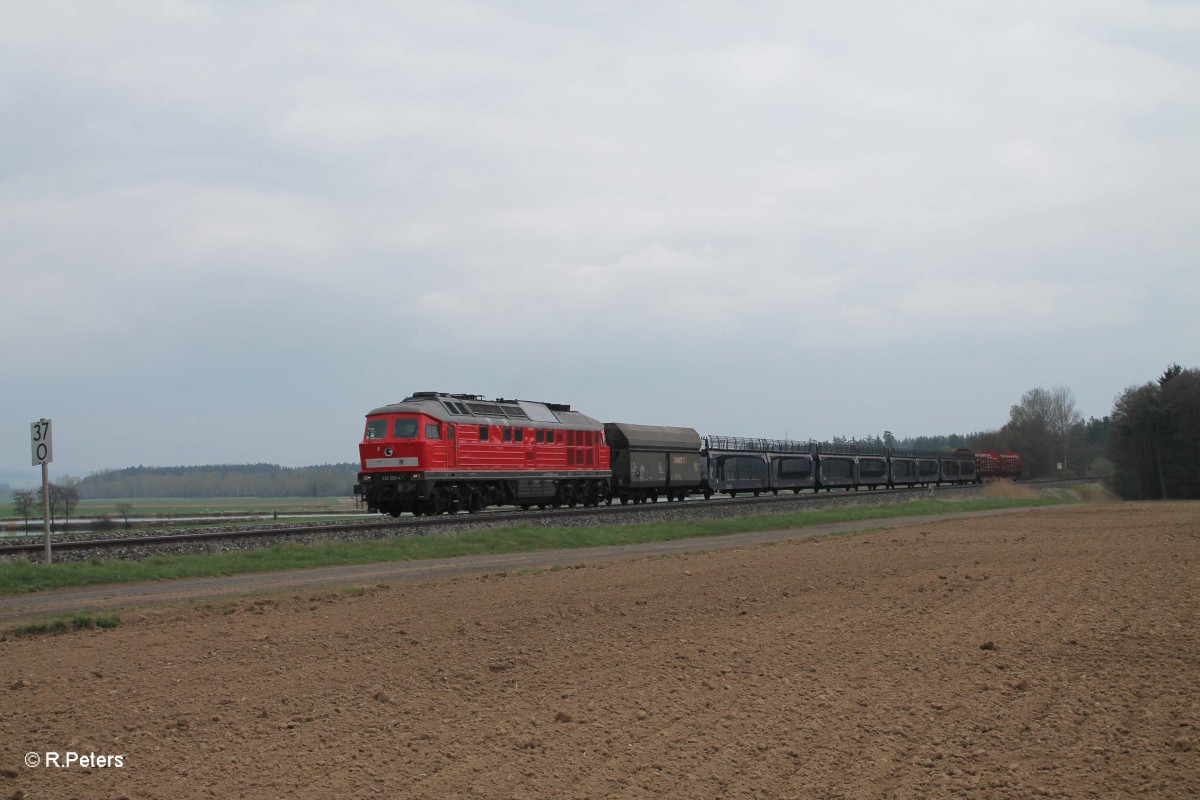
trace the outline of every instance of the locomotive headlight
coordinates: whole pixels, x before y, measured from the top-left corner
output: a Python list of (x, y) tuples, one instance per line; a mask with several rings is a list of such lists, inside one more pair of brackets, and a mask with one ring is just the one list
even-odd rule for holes
[(393, 455), (394, 451), (392, 447), (388, 446), (383, 449), (383, 453), (386, 457), (390, 457)]

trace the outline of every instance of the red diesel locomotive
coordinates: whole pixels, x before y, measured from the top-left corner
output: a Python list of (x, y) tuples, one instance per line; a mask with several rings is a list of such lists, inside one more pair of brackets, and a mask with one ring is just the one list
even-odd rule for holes
[(368, 413), (364, 438), (360, 445), (361, 470), (355, 491), (364, 497), (368, 509), (397, 516), (403, 512), (431, 515), (462, 510), (474, 513), (489, 505), (548, 506), (597, 505), (611, 496), (609, 452), (601, 423), (565, 405), (504, 399), (489, 401), (475, 395), (418, 392), (399, 403), (378, 408)]

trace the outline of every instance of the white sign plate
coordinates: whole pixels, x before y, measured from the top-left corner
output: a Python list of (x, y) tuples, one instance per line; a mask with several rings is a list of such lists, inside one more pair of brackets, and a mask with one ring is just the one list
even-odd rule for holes
[(36, 466), (53, 461), (51, 419), (42, 419), (31, 424), (31, 443), (32, 465)]

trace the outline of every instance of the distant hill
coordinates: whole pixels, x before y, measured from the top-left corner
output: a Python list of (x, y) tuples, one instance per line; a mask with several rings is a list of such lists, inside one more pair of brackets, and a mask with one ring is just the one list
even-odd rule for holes
[(15, 469), (0, 468), (0, 485), (7, 484), (11, 490), (41, 487), (41, 474), (40, 467), (29, 467), (21, 470)]
[(79, 482), (77, 487), (81, 499), (147, 498), (167, 497), (190, 498), (255, 497), (340, 497), (352, 495), (358, 469), (358, 464), (346, 463), (305, 467), (282, 467), (277, 464), (215, 465), (184, 467), (135, 467), (101, 471), (90, 475)]

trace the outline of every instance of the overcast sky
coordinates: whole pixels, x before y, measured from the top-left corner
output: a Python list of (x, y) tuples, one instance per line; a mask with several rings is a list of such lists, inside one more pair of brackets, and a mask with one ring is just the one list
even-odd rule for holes
[(1122, 388), (1152, 379), (1172, 362), (1200, 367), (1200, 3), (1095, 0), (934, 2), (210, 2), (5, 2), (0, 26), (0, 467), (29, 469), (29, 422), (53, 418), (56, 473), (145, 465), (265, 462), (298, 465), (356, 460), (364, 413), (422, 389), (563, 402), (601, 420), (691, 426), (705, 433), (792, 438), (966, 432), (998, 428), (1026, 389), (1069, 385), (1084, 416), (1107, 414)]

